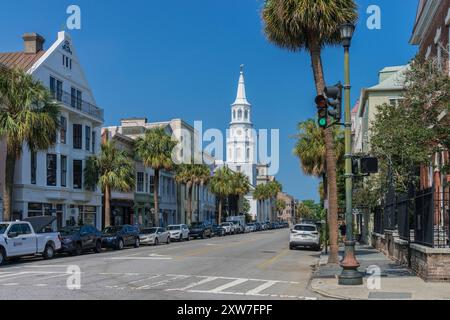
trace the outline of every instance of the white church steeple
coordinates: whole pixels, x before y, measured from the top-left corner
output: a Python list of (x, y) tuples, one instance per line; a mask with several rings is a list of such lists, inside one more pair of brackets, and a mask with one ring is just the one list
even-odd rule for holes
[(237, 92), (236, 99), (232, 105), (231, 124), (243, 124), (243, 123), (251, 125), (251, 105), (248, 101), (246, 95), (245, 81), (244, 76), (243, 69), (244, 65), (240, 65), (240, 73)]
[(243, 71), (244, 65), (241, 65), (240, 68), (240, 74), (237, 93), (236, 99), (233, 105), (250, 105), (246, 98), (245, 82), (244, 77)]

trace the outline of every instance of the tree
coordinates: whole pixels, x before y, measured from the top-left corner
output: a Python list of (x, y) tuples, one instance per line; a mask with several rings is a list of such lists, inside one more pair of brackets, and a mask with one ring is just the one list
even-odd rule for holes
[(275, 206), (278, 213), (278, 215), (282, 215), (283, 211), (285, 210), (287, 205), (285, 201), (281, 199), (277, 199), (279, 200), (276, 200), (276, 202)]
[(223, 200), (231, 194), (232, 194), (232, 187), (233, 189), (232, 180), (232, 176), (233, 172), (229, 168), (225, 166), (216, 170), (213, 177), (210, 180), (210, 184), (209, 184), (211, 192), (217, 196), (219, 200), (219, 204), (217, 222), (219, 225), (222, 221)]
[[(232, 173), (232, 190), (231, 195), (235, 196), (238, 200), (235, 202), (239, 203), (239, 200), (250, 192), (250, 183), (249, 179), (246, 175), (241, 172), (236, 172), (238, 173)], [(237, 205), (237, 211), (239, 211), (239, 205)]]
[(249, 200), (248, 200), (245, 198), (243, 198), (242, 211), (247, 217), (248, 214), (251, 218), (250, 212), (250, 208), (251, 209)]
[(174, 163), (172, 159), (172, 151), (178, 143), (169, 136), (163, 127), (155, 127), (157, 128), (152, 128), (146, 131), (144, 136), (137, 139), (135, 143), (135, 151), (137, 156), (143, 163), (146, 167), (153, 168), (155, 176), (154, 181), (155, 188), (154, 189), (154, 213), (153, 222), (154, 226), (159, 226), (159, 181), (160, 171), (162, 170), (171, 171), (174, 167)]
[(112, 141), (107, 142), (102, 144), (100, 154), (96, 156), (92, 156), (87, 159), (84, 174), (85, 184), (88, 189), (95, 190), (98, 184), (105, 196), (105, 218), (104, 223), (106, 228), (111, 225), (111, 207), (110, 203), (111, 197), (111, 192), (114, 190), (121, 192), (128, 192), (134, 189), (135, 183), (135, 173), (133, 160), (124, 152), (118, 149)]
[(187, 224), (190, 225), (192, 221), (192, 215), (193, 209), (192, 207), (193, 187), (196, 186), (206, 185), (210, 178), (210, 172), (209, 168), (205, 165), (195, 164), (182, 164), (177, 167), (177, 172), (175, 178), (176, 182), (185, 185), (187, 189), (188, 197), (188, 201)]
[[(338, 45), (341, 41), (339, 26), (344, 23), (357, 21), (357, 7), (353, 0), (265, 0), (262, 13), (265, 33), (269, 41), (282, 48), (292, 51), (307, 50), (310, 54), (316, 89), (318, 95), (322, 94), (325, 87), (325, 82), (321, 54), (322, 48), (328, 45)], [(338, 246), (337, 219), (338, 202), (337, 193), (336, 160), (333, 142), (332, 129), (328, 128), (323, 131), (326, 149), (326, 167), (328, 188), (330, 241), (331, 248), (328, 263), (339, 263)]]
[(22, 147), (25, 143), (31, 152), (35, 152), (39, 150), (45, 150), (51, 147), (56, 141), (57, 132), (59, 125), (58, 117), (59, 113), (59, 104), (52, 98), (50, 93), (38, 80), (34, 80), (31, 76), (22, 70), (16, 69), (6, 69), (2, 68), (0, 71), (0, 138), (6, 139), (7, 149), (5, 175), (4, 200), (4, 220), (9, 221), (12, 217), (12, 207), (15, 166), (16, 160), (20, 158), (22, 153)]
[(253, 198), (258, 201), (257, 202), (258, 207), (262, 208), (261, 207), (261, 202), (265, 200), (270, 198), (270, 191), (267, 184), (260, 184), (256, 186), (254, 191), (253, 194)]

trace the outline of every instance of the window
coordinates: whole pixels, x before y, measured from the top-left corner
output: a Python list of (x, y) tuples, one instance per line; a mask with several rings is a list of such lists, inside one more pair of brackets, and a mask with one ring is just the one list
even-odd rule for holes
[(250, 148), (247, 148), (246, 155), (246, 159), (249, 160), (250, 160)]
[(155, 185), (155, 181), (154, 177), (155, 178), (154, 176), (150, 176), (150, 193), (154, 194), (152, 193), (154, 193)]
[(82, 125), (80, 124), (73, 124), (73, 148), (76, 149), (82, 149)]
[(237, 111), (233, 110), (233, 120), (237, 119), (236, 118), (236, 112)]
[(143, 192), (144, 190), (144, 173), (142, 172), (138, 172), (137, 175), (137, 192)]
[(96, 133), (93, 129), (92, 134), (92, 153), (96, 153)]
[(57, 158), (56, 154), (47, 154), (47, 186), (56, 186), (57, 180)]
[(61, 185), (62, 187), (66, 187), (67, 185), (67, 157), (63, 155), (61, 155)]
[(90, 150), (91, 144), (91, 128), (88, 126), (86, 126), (85, 129), (85, 139), (86, 139), (85, 144), (85, 148), (88, 152)]
[(248, 116), (249, 114), (248, 110), (246, 110), (244, 115), (244, 119), (247, 120), (248, 120)]
[(238, 110), (238, 120), (241, 120), (242, 118), (242, 110)]
[(31, 152), (31, 184), (35, 185), (36, 184), (36, 180), (37, 162), (37, 153), (35, 152)]
[(148, 193), (149, 180), (149, 176), (146, 172), (145, 177), (145, 182), (144, 180), (145, 186), (145, 193)]
[(399, 106), (400, 102), (404, 99), (402, 98), (390, 98), (389, 101), (390, 106), (395, 107)]
[(60, 81), (51, 76), (50, 79), (50, 91), (52, 95), (56, 100), (61, 101), (62, 101), (62, 85), (63, 85), (62, 81)]
[(71, 88), (71, 104), (72, 108), (76, 108), (80, 110), (81, 110), (82, 106), (82, 92), (74, 88)]
[(67, 128), (67, 119), (63, 116), (61, 116), (60, 119), (60, 143), (65, 144), (66, 144)]
[(82, 189), (82, 175), (83, 171), (82, 166), (82, 160), (74, 160), (73, 163), (73, 188), (76, 189)]
[(237, 166), (236, 170), (237, 172), (241, 172), (241, 166)]
[(66, 56), (67, 55), (62, 55), (62, 62), (63, 66), (64, 66), (69, 69), (72, 69), (72, 59)]

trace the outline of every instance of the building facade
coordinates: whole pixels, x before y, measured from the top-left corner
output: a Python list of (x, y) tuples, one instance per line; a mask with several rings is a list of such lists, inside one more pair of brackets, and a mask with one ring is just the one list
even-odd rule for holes
[(281, 213), (278, 213), (277, 220), (291, 223), (291, 224), (295, 222), (295, 218), (296, 202), (294, 197), (286, 193), (282, 192), (280, 192), (277, 197), (278, 201), (279, 200), (285, 201), (286, 207)]
[(97, 106), (94, 96), (83, 70), (74, 45), (69, 34), (63, 31), (58, 33), (57, 39), (48, 50), (44, 50), (45, 38), (35, 33), (25, 34), (23, 38), (24, 42), (24, 50), (20, 52), (6, 53), (0, 53), (0, 63), (10, 68), (18, 67), (24, 70), (38, 80), (49, 89), (53, 96), (61, 104), (60, 121), (60, 131), (55, 145), (48, 150), (32, 153), (24, 144), (22, 156), (16, 163), (14, 192), (13, 199), (13, 219), (20, 219), (33, 216), (48, 215), (56, 216), (58, 227), (64, 226), (67, 222), (74, 220), (101, 228), (101, 218), (102, 196), (99, 191), (92, 192), (85, 189), (83, 181), (83, 170), (86, 158), (98, 152), (100, 144), (100, 133), (103, 122), (103, 110)]

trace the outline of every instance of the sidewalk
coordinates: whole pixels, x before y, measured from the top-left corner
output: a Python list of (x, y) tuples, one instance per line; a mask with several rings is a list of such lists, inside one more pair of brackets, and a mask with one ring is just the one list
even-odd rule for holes
[[(384, 255), (371, 247), (365, 246), (357, 246), (356, 251), (357, 258), (361, 266), (358, 270), (364, 274), (364, 285), (360, 286), (339, 286), (337, 277), (341, 272), (341, 268), (337, 265), (327, 265), (328, 256), (323, 253), (318, 264), (311, 283), (311, 287), (313, 291), (323, 296), (331, 298), (347, 300), (450, 300), (450, 283), (427, 283), (418, 277), (414, 276), (412, 272), (406, 268), (398, 265), (394, 262), (390, 260)], [(375, 283), (367, 272), (368, 266), (376, 266), (380, 268), (381, 273), (379, 290), (369, 290), (367, 283), (369, 278), (369, 285)], [(343, 254), (343, 248), (341, 248), (341, 258)]]

